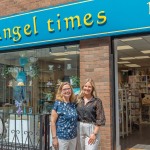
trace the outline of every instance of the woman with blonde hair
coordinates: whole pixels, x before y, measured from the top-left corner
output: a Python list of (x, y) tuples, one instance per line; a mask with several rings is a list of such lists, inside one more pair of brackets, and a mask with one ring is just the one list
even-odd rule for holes
[(96, 92), (94, 82), (92, 79), (86, 79), (86, 80), (84, 84), (81, 88), (81, 90), (78, 96), (77, 104), (78, 122), (78, 127), (77, 146), (77, 150), (98, 150), (98, 146), (100, 142), (100, 131), (99, 133), (100, 126), (106, 125), (105, 124), (105, 116), (103, 107), (102, 102), (96, 95)]
[(52, 138), (53, 148), (56, 150), (74, 150), (76, 149), (77, 125), (77, 115), (75, 101), (75, 96), (73, 92), (72, 86), (67, 82), (62, 82), (59, 87), (56, 95), (56, 99), (52, 110), (51, 117), (51, 126)]

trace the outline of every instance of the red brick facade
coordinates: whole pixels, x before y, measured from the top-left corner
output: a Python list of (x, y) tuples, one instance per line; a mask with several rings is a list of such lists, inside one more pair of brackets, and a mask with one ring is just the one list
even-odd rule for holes
[(93, 79), (95, 82), (97, 93), (98, 97), (100, 97), (103, 103), (106, 117), (106, 125), (105, 127), (101, 127), (101, 150), (110, 150), (112, 149), (111, 144), (112, 146), (111, 124), (112, 121), (110, 117), (111, 115), (111, 99), (110, 92), (111, 94), (110, 83), (110, 45), (110, 39), (108, 38), (96, 38), (98, 39), (93, 39), (85, 40), (80, 42), (80, 71), (81, 85), (83, 80), (87, 78), (93, 78)]
[[(101, 150), (111, 150), (112, 148), (112, 142), (111, 127), (112, 121), (110, 115), (111, 117), (111, 97), (110, 92), (111, 94), (110, 83), (110, 39), (108, 38), (98, 38), (96, 39), (92, 39), (81, 41), (80, 42), (80, 71), (81, 83), (82, 85), (82, 81), (86, 78), (92, 77), (93, 78), (95, 82), (98, 95), (102, 100), (103, 102), (106, 118), (106, 125), (105, 127), (101, 127)], [(25, 1), (21, 0), (1, 0), (0, 5), (0, 16), (8, 16), (10, 15), (28, 11), (46, 7), (76, 1), (74, 0), (48, 0), (29, 0)]]
[(0, 16), (6, 16), (19, 13), (22, 12), (24, 12), (37, 9), (42, 8), (48, 7), (49, 6), (54, 6), (56, 5), (72, 2), (76, 0), (25, 0), (27, 1), (21, 0), (1, 0), (0, 3)]

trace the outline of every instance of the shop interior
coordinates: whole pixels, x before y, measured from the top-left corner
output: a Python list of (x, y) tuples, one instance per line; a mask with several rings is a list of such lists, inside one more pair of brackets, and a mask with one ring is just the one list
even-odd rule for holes
[(50, 113), (52, 105), (55, 99), (55, 95), (58, 87), (61, 82), (65, 81), (70, 82), (73, 87), (74, 92), (79, 92), (79, 47), (78, 43), (73, 45), (67, 45), (51, 47), (42, 48), (34, 49), (12, 52), (4, 53), (0, 53), (0, 86), (1, 84), (0, 91), (0, 112), (7, 113), (12, 113), (23, 114), (30, 113), (39, 114)]
[(118, 92), (119, 114), (119, 126), (120, 140), (121, 150), (126, 150), (132, 148), (139, 148), (150, 149), (150, 133), (149, 135), (150, 129), (150, 36), (135, 36), (131, 37), (120, 38), (116, 39), (114, 44), (115, 44), (117, 52), (118, 79)]

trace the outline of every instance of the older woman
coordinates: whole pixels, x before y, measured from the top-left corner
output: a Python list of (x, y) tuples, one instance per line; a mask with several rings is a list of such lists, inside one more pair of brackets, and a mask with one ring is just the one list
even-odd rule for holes
[(77, 146), (77, 150), (98, 150), (98, 146), (100, 142), (100, 131), (99, 133), (100, 126), (106, 125), (105, 124), (105, 118), (104, 111), (103, 107), (102, 102), (99, 98), (96, 97), (96, 93), (94, 83), (92, 79), (88, 79), (84, 82), (86, 83), (82, 86), (80, 94), (78, 96), (77, 110), (78, 116), (79, 125), (78, 129)]
[(53, 109), (52, 108), (51, 119), (51, 123), (52, 141), (54, 149), (65, 150), (75, 150), (76, 146), (77, 128), (77, 117), (76, 106), (74, 102), (75, 98), (75, 95), (73, 94), (73, 90), (71, 85), (67, 82), (62, 82), (59, 87), (56, 96), (56, 98)]

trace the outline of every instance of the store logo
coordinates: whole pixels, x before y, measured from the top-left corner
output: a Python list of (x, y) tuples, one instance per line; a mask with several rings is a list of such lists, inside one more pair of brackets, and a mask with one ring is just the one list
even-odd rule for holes
[[(87, 29), (86, 34), (90, 30), (96, 26), (101, 26), (105, 24), (107, 20), (104, 9), (101, 10), (100, 8), (93, 10), (90, 7), (94, 1), (95, 0), (87, 0), (85, 1), (80, 1), (75, 3), (71, 3), (63, 5), (35, 11), (18, 15), (2, 18), (0, 20), (0, 24), (4, 24), (0, 27), (0, 49), (9, 49), (16, 48), (18, 45), (18, 48), (28, 45), (39, 43), (44, 43), (49, 42), (53, 43), (53, 41), (58, 40), (65, 40), (68, 36), (72, 37), (72, 35), (79, 36), (83, 35), (83, 34)], [(85, 9), (85, 11), (75, 11), (80, 9), (79, 8), (79, 7)]]

